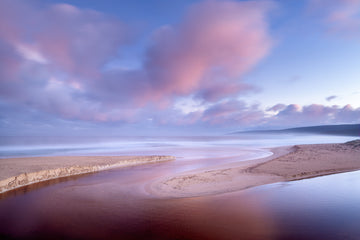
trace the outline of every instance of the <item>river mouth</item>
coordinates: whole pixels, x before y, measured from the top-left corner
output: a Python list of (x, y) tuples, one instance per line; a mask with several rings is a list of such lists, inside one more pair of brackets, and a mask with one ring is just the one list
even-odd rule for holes
[(236, 144), (230, 146), (218, 145), (189, 148), (187, 147), (167, 148), (161, 153), (174, 153), (179, 158), (175, 161), (108, 170), (101, 172), (57, 179), (27, 186), (1, 195), (0, 202), (0, 239), (158, 239), (303, 239), (358, 239), (360, 235), (358, 224), (360, 220), (360, 187), (360, 171), (344, 173), (296, 181), (270, 184), (236, 192), (198, 197), (176, 198), (157, 197), (147, 192), (145, 187), (161, 177), (202, 169), (216, 168), (242, 161), (268, 156), (270, 151), (251, 146), (244, 148)]
[[(162, 239), (230, 239), (236, 236), (248, 234), (242, 230), (256, 227), (260, 229), (253, 231), (257, 234), (263, 231), (262, 217), (263, 213), (258, 207), (254, 206), (253, 210), (249, 210), (250, 202), (246, 197), (236, 203), (236, 212), (234, 216), (233, 204), (224, 205), (208, 197), (173, 199), (159, 199), (148, 194), (143, 188), (141, 184), (158, 176), (158, 171), (170, 168), (171, 163), (162, 163), (149, 166), (139, 166), (122, 169), (117, 169), (91, 174), (63, 179), (57, 182), (52, 181), (34, 185), (33, 189), (21, 189), (10, 192), (0, 202), (0, 236), (4, 238), (27, 239)], [(237, 228), (238, 223), (247, 228)], [(268, 235), (267, 230), (264, 234)]]
[[(138, 166), (130, 169), (115, 170), (74, 178), (33, 189), (25, 193), (17, 192), (0, 201), (1, 222), (0, 231), (3, 237), (9, 237), (17, 239), (156, 239), (232, 239), (236, 236), (244, 236), (254, 238), (254, 234), (264, 236), (271, 236), (273, 228), (269, 226), (265, 212), (254, 202), (252, 197), (245, 197), (235, 201), (230, 199), (224, 202), (208, 197), (173, 199), (160, 199), (147, 195), (141, 189), (135, 187), (140, 178), (129, 179), (129, 175), (145, 173), (147, 168)], [(124, 181), (117, 182), (114, 178)], [(249, 233), (248, 229), (252, 229)]]
[(360, 198), (360, 189), (352, 186), (360, 186), (360, 171), (332, 175), (298, 181), (271, 184), (237, 192), (203, 197), (160, 199), (147, 194), (140, 183), (146, 182), (158, 176), (160, 170), (168, 169), (172, 163), (161, 163), (113, 170), (65, 179), (67, 181), (52, 182), (27, 191), (10, 192), (7, 197), (0, 200), (0, 237), (7, 239), (345, 239), (356, 239), (360, 234), (357, 224), (360, 219), (360, 209), (358, 205)]

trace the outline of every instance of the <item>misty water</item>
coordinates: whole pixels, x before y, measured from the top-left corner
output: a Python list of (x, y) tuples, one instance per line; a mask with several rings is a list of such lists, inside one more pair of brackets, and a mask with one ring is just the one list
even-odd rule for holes
[(332, 175), (297, 181), (271, 184), (231, 193), (191, 198), (170, 199), (154, 197), (146, 190), (148, 185), (157, 178), (176, 173), (197, 169), (213, 167), (238, 161), (248, 160), (271, 155), (269, 147), (309, 143), (330, 143), (351, 141), (353, 137), (339, 137), (319, 135), (259, 135), (237, 136), (232, 135), (216, 137), (175, 137), (97, 138), (15, 138), (1, 139), (0, 157), (64, 155), (143, 155), (166, 154), (177, 156), (177, 161), (110, 170), (82, 176), (59, 179), (29, 186), (2, 195), (0, 202), (0, 238), (31, 239), (193, 239), (359, 239), (360, 233), (358, 226), (360, 219), (360, 171)]
[[(161, 137), (60, 137), (36, 137), (0, 136), (0, 158), (28, 156), (53, 156), (96, 155), (154, 155), (167, 154), (179, 157), (187, 157), (191, 158), (204, 157), (216, 157), (215, 153), (208, 154), (208, 148), (215, 149), (220, 149), (220, 154), (232, 154), (232, 151), (223, 151), (223, 149), (228, 150), (232, 148), (236, 148), (236, 152), (241, 152), (238, 150), (251, 149), (268, 148), (286, 145), (324, 143), (339, 143), (349, 141), (354, 139), (354, 137), (344, 136), (316, 135), (310, 134), (244, 134), (240, 135), (206, 136), (187, 136), (177, 137), (173, 136)], [(198, 155), (204, 147), (207, 150)]]

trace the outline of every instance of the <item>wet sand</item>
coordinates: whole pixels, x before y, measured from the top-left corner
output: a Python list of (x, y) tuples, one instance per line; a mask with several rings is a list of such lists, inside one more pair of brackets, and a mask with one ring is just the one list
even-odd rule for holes
[(213, 170), (193, 172), (165, 178), (152, 183), (147, 188), (151, 194), (161, 197), (190, 197), (215, 194), (236, 191), (252, 187), (271, 183), (296, 180), (337, 173), (358, 170), (360, 169), (360, 140), (339, 144), (326, 144), (298, 145), (291, 147), (272, 148), (274, 155), (268, 158), (243, 162), (227, 168)]
[[(230, 163), (226, 165), (213, 166), (207, 169), (195, 170), (159, 176), (156, 180), (145, 183), (145, 190), (155, 197), (190, 197), (223, 193), (236, 191), (271, 183), (295, 180), (336, 173), (351, 171), (360, 169), (360, 140), (340, 144), (322, 144), (287, 146), (271, 149), (273, 155), (266, 158)], [(47, 180), (93, 172), (114, 168), (174, 160), (173, 156), (82, 156), (68, 157), (62, 156), (60, 157), (38, 157), (20, 158), (0, 159), (0, 193), (31, 184)]]
[(31, 184), (58, 178), (71, 176), (99, 171), (114, 168), (161, 162), (175, 160), (175, 157), (169, 156), (57, 156), (55, 157), (36, 157), (18, 158), (0, 159), (0, 193), (8, 191)]

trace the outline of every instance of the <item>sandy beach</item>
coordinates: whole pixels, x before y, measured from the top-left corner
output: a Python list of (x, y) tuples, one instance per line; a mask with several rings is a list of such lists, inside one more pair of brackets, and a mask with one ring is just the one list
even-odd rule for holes
[(53, 157), (36, 157), (16, 158), (0, 159), (0, 193), (1, 193), (31, 184), (53, 179), (100, 171), (113, 168), (123, 167), (167, 161), (175, 160), (175, 157), (169, 156), (55, 156)]
[[(270, 157), (233, 163), (219, 166), (215, 168), (196, 170), (161, 177), (146, 184), (145, 189), (151, 194), (157, 197), (189, 197), (231, 192), (271, 183), (296, 180), (330, 174), (351, 171), (360, 169), (360, 140), (338, 144), (321, 144), (288, 146), (271, 149), (274, 154)], [(112, 168), (131, 166), (143, 164), (175, 160), (172, 156), (59, 156), (55, 157), (35, 157), (0, 159), (0, 193), (31, 184), (48, 180), (104, 170)]]
[(268, 158), (243, 162), (228, 168), (188, 173), (161, 179), (148, 186), (148, 191), (160, 197), (190, 197), (230, 192), (266, 184), (284, 181), (290, 181), (343, 172), (358, 170), (360, 169), (360, 140), (337, 144), (326, 144), (298, 145), (290, 147), (283, 147), (271, 149), (274, 154)]

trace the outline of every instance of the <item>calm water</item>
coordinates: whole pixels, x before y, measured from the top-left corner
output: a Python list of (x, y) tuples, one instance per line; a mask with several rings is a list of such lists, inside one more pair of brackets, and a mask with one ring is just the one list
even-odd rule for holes
[[(270, 152), (259, 148), (266, 146), (273, 146), (303, 143), (304, 141), (341, 142), (352, 139), (302, 136), (297, 138), (240, 139), (232, 137), (217, 138), (199, 138), (195, 143), (185, 138), (175, 138), (171, 141), (164, 142), (158, 139), (142, 141), (136, 139), (130, 144), (125, 141), (124, 146), (136, 145), (135, 149), (151, 154), (156, 151), (171, 152), (180, 157), (176, 161), (107, 171), (32, 185), (2, 196), (0, 200), (0, 238), (31, 239), (360, 239), (360, 171), (291, 182), (272, 184), (242, 191), (219, 195), (177, 199), (159, 199), (149, 194), (146, 190), (147, 185), (159, 177), (179, 172), (224, 164), (230, 162), (265, 156)], [(17, 151), (24, 151), (24, 147), (29, 145), (40, 146), (42, 152), (45, 146), (66, 146), (68, 153), (80, 152), (85, 155), (91, 153), (84, 150), (74, 149), (71, 144), (55, 142), (48, 145), (34, 142), (30, 144), (2, 144), (4, 150), (17, 145)], [(133, 153), (127, 149), (119, 150), (118, 139), (110, 143), (117, 142), (116, 151), (103, 151), (107, 153)], [(45, 155), (50, 153), (40, 152)]]
[(144, 166), (108, 171), (70, 179), (66, 181), (39, 186), (11, 193), (0, 201), (0, 236), (21, 239), (168, 239), (359, 239), (360, 233), (359, 223), (360, 219), (360, 172), (346, 173), (293, 182), (272, 184), (243, 191), (214, 196), (177, 199), (157, 199), (148, 195), (141, 186), (156, 176), (152, 168), (167, 168), (168, 163), (156, 166)]
[[(272, 147), (297, 144), (312, 143), (335, 143), (348, 141), (354, 139), (354, 137), (350, 137), (319, 135), (286, 134), (276, 135), (266, 134), (262, 135), (258, 134), (254, 135), (250, 134), (246, 135), (209, 136), (203, 137), (199, 136), (181, 137), (8, 137), (0, 136), (0, 158), (23, 156), (39, 156), (62, 155), (135, 155), (168, 154), (177, 156), (190, 158), (205, 157), (217, 157), (232, 154), (231, 148), (242, 149)], [(219, 155), (215, 152), (207, 153), (209, 148), (220, 151)], [(205, 148), (207, 151), (200, 151)]]

